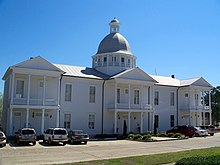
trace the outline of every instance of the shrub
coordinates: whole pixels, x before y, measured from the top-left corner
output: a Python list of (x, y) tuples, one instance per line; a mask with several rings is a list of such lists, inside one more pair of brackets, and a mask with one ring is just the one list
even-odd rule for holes
[(203, 157), (205, 156), (199, 156), (193, 157), (183, 158), (179, 160), (174, 164), (177, 165), (219, 165), (220, 163), (220, 156), (218, 155), (219, 156), (215, 155), (217, 156), (209, 156)]
[(164, 132), (162, 132), (158, 134), (158, 137), (166, 137), (166, 133)]
[(168, 132), (167, 137), (173, 137), (174, 135), (174, 133), (169, 133)]
[(134, 136), (134, 134), (129, 134), (128, 137), (128, 139), (133, 140)]
[(144, 135), (142, 136), (142, 140), (146, 141), (151, 139), (152, 136), (149, 134)]
[(180, 133), (176, 133), (172, 136), (170, 137), (174, 138), (178, 138), (182, 137), (182, 134)]
[(133, 140), (141, 140), (142, 139), (142, 135), (138, 134), (136, 134), (135, 136), (134, 134)]

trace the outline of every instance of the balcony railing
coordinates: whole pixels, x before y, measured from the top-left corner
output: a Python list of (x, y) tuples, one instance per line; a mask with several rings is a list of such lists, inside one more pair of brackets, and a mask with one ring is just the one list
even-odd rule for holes
[(196, 106), (184, 107), (180, 107), (180, 110), (183, 111), (187, 111), (191, 110), (198, 111), (207, 111), (211, 110), (210, 106), (206, 106), (198, 105), (200, 106)]
[(152, 109), (152, 105), (150, 104), (130, 104), (130, 107), (128, 103), (117, 103), (116, 105), (114, 104), (110, 104), (106, 107), (109, 109), (125, 109), (136, 110), (134, 109), (141, 110), (150, 110)]
[[(16, 105), (28, 105), (27, 102), (27, 98), (14, 98), (13, 100), (13, 104)], [(43, 99), (29, 99), (29, 105), (40, 106), (42, 106), (43, 104)], [(45, 98), (45, 103), (44, 105), (49, 106), (57, 106), (58, 104), (57, 100), (52, 98), (48, 99), (50, 98), (46, 99)]]

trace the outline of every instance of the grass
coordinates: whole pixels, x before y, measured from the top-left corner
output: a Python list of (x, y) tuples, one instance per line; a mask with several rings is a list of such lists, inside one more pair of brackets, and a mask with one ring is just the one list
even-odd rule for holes
[(156, 165), (170, 163), (175, 162), (180, 159), (183, 158), (194, 156), (207, 156), (220, 155), (220, 147), (214, 147), (210, 148), (200, 149), (195, 149), (187, 151), (182, 151), (173, 153), (169, 153), (150, 155), (138, 156), (122, 158), (108, 159), (104, 160), (100, 160), (83, 162), (72, 163), (64, 164), (67, 165), (119, 165), (123, 164), (130, 165), (140, 165), (144, 164), (151, 165)]

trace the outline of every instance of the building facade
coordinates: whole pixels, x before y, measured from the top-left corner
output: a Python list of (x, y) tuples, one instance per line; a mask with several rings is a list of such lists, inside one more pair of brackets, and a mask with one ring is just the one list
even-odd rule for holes
[(110, 32), (100, 43), (96, 54), (92, 56), (92, 67), (82, 67), (59, 64), (54, 64), (39, 56), (14, 65), (8, 68), (3, 78), (5, 82), (4, 91), (2, 122), (3, 129), (7, 135), (12, 135), (19, 129), (25, 127), (31, 127), (35, 129), (38, 135), (43, 134), (44, 130), (50, 127), (63, 127), (69, 129), (82, 129), (92, 135), (97, 134), (126, 134), (130, 132), (139, 133), (158, 131), (165, 131), (176, 125), (186, 124), (195, 126), (200, 125), (211, 124), (211, 106), (210, 91), (213, 87), (203, 78), (198, 78), (183, 80), (179, 80), (173, 77), (169, 77), (150, 75), (145, 72), (135, 65), (137, 58), (132, 54), (130, 46), (127, 40), (119, 33), (120, 27), (120, 23), (117, 19), (113, 19), (109, 24), (110, 28)]

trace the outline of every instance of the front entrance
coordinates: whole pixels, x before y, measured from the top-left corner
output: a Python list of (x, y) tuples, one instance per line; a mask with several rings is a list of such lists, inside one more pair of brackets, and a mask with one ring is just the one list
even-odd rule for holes
[(124, 119), (122, 123), (122, 132), (123, 136), (126, 136), (127, 134), (127, 119)]
[(12, 134), (14, 134), (14, 132), (15, 132), (22, 128), (23, 127), (21, 121), (22, 115), (21, 117), (21, 112), (13, 112), (13, 130)]

